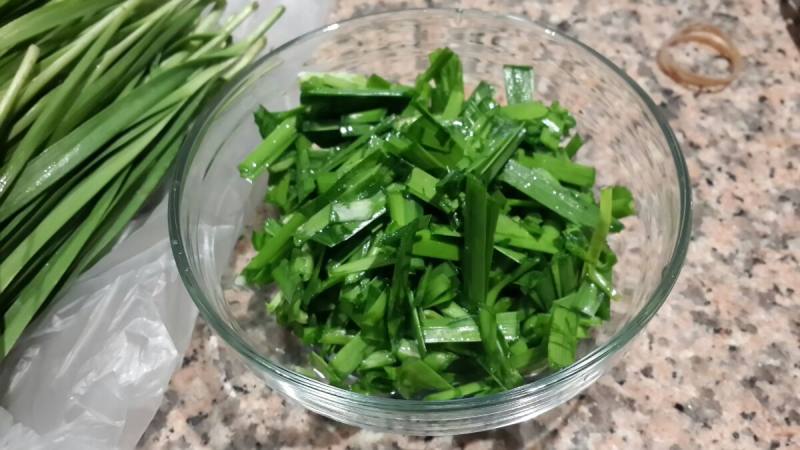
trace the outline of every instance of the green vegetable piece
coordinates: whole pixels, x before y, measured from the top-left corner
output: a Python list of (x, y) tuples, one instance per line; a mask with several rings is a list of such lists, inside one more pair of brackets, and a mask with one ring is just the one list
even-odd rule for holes
[(275, 130), (281, 121), (272, 113), (262, 106), (259, 106), (258, 110), (254, 114), (254, 120), (259, 130), (260, 136), (264, 139)]
[(589, 245), (587, 256), (588, 261), (592, 264), (597, 264), (600, 253), (607, 245), (606, 240), (613, 215), (613, 189), (609, 188), (604, 188), (601, 192), (600, 209), (599, 220)]
[(534, 168), (527, 168), (513, 160), (510, 160), (498, 178), (503, 182), (525, 194), (557, 214), (574, 223), (594, 228), (598, 222), (598, 210), (596, 206), (584, 204), (577, 200), (568, 189), (561, 186), (555, 178), (546, 171)]
[(424, 337), (424, 333), (420, 316), (420, 312), (418, 308), (416, 308), (414, 304), (413, 293), (409, 291), (409, 295), (406, 297), (410, 313), (414, 336), (416, 340), (418, 348), (418, 352), (420, 356), (425, 357), (427, 354), (427, 349)]
[(437, 224), (432, 224), (430, 228), (431, 234), (432, 236), (441, 237), (452, 237), (459, 238), (462, 236), (459, 232), (448, 226)]
[(309, 356), (309, 360), (311, 364), (314, 368), (323, 378), (328, 380), (331, 384), (337, 385), (341, 384), (341, 379), (332, 369), (325, 359), (316, 353), (312, 352)]
[(417, 305), (423, 308), (429, 308), (450, 301), (458, 295), (458, 273), (455, 267), (449, 263), (442, 263), (431, 269), (432, 268), (428, 268), (419, 283), (416, 297)]
[[(231, 46), (226, 42), (231, 28), (210, 38), (207, 32), (200, 32), (203, 3), (172, 0), (163, 4), (138, 0), (31, 2), (0, 0), (2, 36), (7, 37), (0, 45), (0, 128), (7, 143), (0, 173), (0, 223), (0, 313), (5, 314), (1, 354), (5, 354), (27, 324), (114, 244), (130, 221), (163, 180), (181, 146), (187, 127), (219, 78), (232, 75), (251, 59), (264, 42), (261, 35)], [(291, 268), (304, 281), (309, 280), (308, 256), (292, 251)], [(213, 40), (218, 49), (199, 58), (188, 48)], [(20, 51), (35, 42), (27, 58)], [(293, 311), (297, 322), (307, 313)], [(43, 58), (31, 57), (40, 48)], [(23, 69), (15, 81), (17, 66)]]
[(92, 198), (143, 151), (148, 144), (159, 134), (168, 121), (163, 119), (158, 125), (150, 130), (138, 139), (103, 163), (98, 169), (82, 181), (71, 191), (61, 201), (34, 230), (9, 256), (0, 263), (0, 292), (4, 291), (25, 265), (67, 221), (71, 218)]
[(575, 156), (584, 143), (580, 135), (576, 134), (570, 140), (565, 147), (565, 151), (567, 155), (570, 159), (575, 157)]
[(270, 134), (283, 122), (291, 117), (295, 117), (302, 112), (303, 108), (302, 107), (282, 112), (272, 113), (262, 106), (259, 106), (258, 110), (254, 113), (254, 120), (258, 128), (262, 139), (266, 138)]
[(520, 340), (510, 347), (510, 355), (509, 359), (513, 368), (520, 370), (531, 369), (536, 366), (547, 365), (547, 348), (546, 341), (529, 349), (524, 340)]
[(537, 340), (542, 340), (546, 342), (550, 332), (551, 319), (552, 315), (551, 313), (539, 313), (531, 316), (523, 322), (523, 332), (525, 336)]
[(382, 192), (378, 191), (373, 195), (367, 198), (354, 200), (345, 202), (335, 202), (331, 204), (330, 212), (331, 216), (331, 222), (337, 223), (360, 222), (372, 220), (383, 213), (386, 210), (387, 198)]
[(412, 254), (416, 256), (435, 259), (454, 261), (459, 261), (461, 256), (461, 251), (458, 245), (429, 238), (423, 238), (412, 245)]
[(612, 204), (612, 216), (617, 219), (631, 216), (636, 214), (635, 205), (632, 194), (629, 189), (623, 186), (612, 186), (612, 193), (613, 197)]
[[(303, 328), (300, 337), (303, 342), (308, 345), (314, 345), (318, 343), (320, 339), (322, 332), (321, 328), (316, 326), (308, 326)], [(313, 378), (313, 375), (305, 374), (309, 376)]]
[(418, 351), (418, 347), (413, 343), (407, 339), (400, 339), (397, 345), (396, 354), (399, 360), (404, 361), (411, 359), (419, 359), (420, 355)]
[(106, 46), (127, 16), (132, 12), (132, 8), (129, 4), (114, 10), (108, 14), (95, 25), (98, 35), (85, 54), (63, 82), (45, 102), (42, 112), (34, 122), (30, 131), (26, 133), (19, 145), (0, 169), (0, 197), (9, 190), (29, 160), (46, 141), (55, 128), (57, 122), (68, 109), (71, 98), (79, 91), (87, 72), (91, 69), (91, 65)]
[(331, 361), (330, 366), (340, 378), (345, 378), (357, 369), (364, 359), (368, 344), (362, 340), (360, 336), (355, 336), (340, 350), (336, 354)]
[(295, 212), (290, 215), (275, 235), (270, 238), (263, 246), (262, 250), (253, 258), (245, 269), (244, 274), (249, 283), (255, 283), (260, 284), (269, 282), (272, 278), (268, 275), (271, 271), (271, 267), (290, 247), (294, 235), (298, 228), (305, 223), (306, 217), (298, 212)]
[(436, 196), (436, 187), (438, 180), (434, 177), (422, 170), (415, 167), (411, 172), (409, 179), (407, 181), (407, 187), (410, 193), (426, 202), (433, 202)]
[(560, 369), (569, 366), (575, 361), (577, 345), (577, 339), (578, 317), (576, 313), (568, 309), (557, 306), (552, 311), (548, 343), (548, 362), (550, 366), (555, 369)]
[(391, 265), (395, 263), (395, 259), (380, 255), (372, 255), (332, 267), (329, 271), (329, 275), (333, 277), (362, 272)]
[(393, 225), (397, 229), (404, 227), (418, 217), (422, 215), (422, 208), (414, 201), (405, 198), (405, 190), (400, 184), (393, 184), (386, 189), (386, 193), (389, 211)]
[(467, 190), (464, 211), (465, 220), (464, 227), (464, 257), (462, 261), (462, 269), (463, 283), (468, 304), (474, 310), (486, 303), (487, 296), (489, 268), (492, 262), (494, 236), (500, 209), (498, 202), (494, 199), (490, 198), (485, 188), (479, 180), (473, 176), (467, 175)]
[(378, 108), (369, 110), (352, 113), (343, 117), (341, 123), (346, 125), (361, 124), (374, 124), (379, 122), (385, 118), (387, 114), (387, 110), (384, 108)]
[(522, 121), (534, 121), (539, 120), (547, 116), (549, 110), (545, 105), (540, 102), (534, 101), (527, 101), (505, 106), (499, 108), (499, 112), (504, 116), (511, 119)]
[(533, 76), (533, 71), (531, 67), (527, 66), (520, 66), (506, 65), (504, 68), (504, 73), (506, 96), (508, 104), (512, 105), (532, 101), (534, 89)]
[[(427, 226), (429, 220), (428, 216), (416, 219), (399, 231), (400, 237), (400, 243), (397, 249), (395, 263), (389, 293), (387, 308), (387, 325), (390, 338), (396, 337), (404, 321), (403, 315), (399, 312), (402, 304), (406, 304), (413, 305), (413, 302), (406, 301), (409, 294), (408, 284), (409, 282), (409, 269), (411, 261), (411, 253), (415, 232), (421, 228)], [(418, 323), (414, 328), (419, 329)], [(418, 343), (421, 347), (424, 342)]]
[[(349, 160), (358, 157), (358, 160), (362, 159), (359, 154), (370, 142), (373, 136), (388, 129), (391, 121), (385, 120), (375, 127), (371, 134), (361, 136), (341, 150), (337, 152), (329, 159), (325, 163), (319, 170), (320, 176), (331, 175), (336, 179), (342, 174), (338, 173), (331, 174), (330, 172), (339, 170), (341, 166)], [(324, 192), (328, 189), (320, 189)]]
[[(596, 267), (589, 265), (585, 265), (584, 268), (586, 275), (604, 294), (611, 298), (615, 298), (617, 294), (611, 283), (610, 279), (598, 271)], [(601, 311), (606, 305), (601, 305)], [(600, 315), (599, 311), (597, 315)]]
[[(450, 343), (481, 342), (481, 336), (478, 324), (469, 316), (458, 318), (438, 318), (426, 319), (423, 324), (423, 329), (425, 342), (430, 344), (435, 343)], [(504, 339), (511, 341), (519, 338), (519, 317), (517, 312), (506, 312), (497, 314), (495, 320), (498, 328)]]
[(318, 233), (322, 232), (331, 222), (333, 204), (328, 204), (311, 217), (304, 223), (296, 229), (293, 238), (296, 245), (302, 244), (312, 238)]
[(432, 64), (428, 71), (421, 78), (432, 77), (435, 84), (434, 88), (431, 92), (431, 112), (435, 114), (442, 114), (443, 119), (450, 120), (455, 119), (460, 113), (464, 98), (464, 91), (463, 70), (459, 57), (449, 49), (445, 48), (433, 51), (429, 57)]
[[(560, 151), (560, 141), (559, 137), (560, 133), (560, 129), (556, 126), (551, 127), (553, 128), (543, 130), (539, 137), (540, 142), (548, 149), (556, 153)], [(544, 123), (548, 123), (546, 119)]]
[(563, 296), (576, 290), (579, 283), (578, 274), (576, 273), (575, 262), (572, 256), (562, 253), (553, 257), (551, 264), (551, 272), (555, 286), (556, 291), (558, 296)]
[(559, 236), (558, 230), (551, 226), (547, 226), (543, 227), (540, 237), (536, 238), (532, 235), (518, 222), (505, 215), (499, 215), (494, 241), (496, 245), (513, 247), (533, 251), (554, 254), (560, 252), (555, 244)]
[(319, 192), (323, 193), (327, 191), (337, 183), (339, 176), (334, 172), (329, 172), (327, 173), (319, 174), (316, 181)]
[(445, 307), (440, 310), (445, 315), (452, 318), (461, 318), (468, 317), (469, 313), (455, 302), (450, 302)]
[(345, 137), (342, 132), (342, 127), (339, 122), (334, 120), (318, 121), (305, 120), (300, 127), (300, 132), (314, 143), (321, 146), (335, 146), (341, 144)]
[(48, 3), (0, 27), (0, 35), (5, 36), (0, 46), (0, 55), (2, 55), (22, 42), (77, 19), (95, 14), (118, 2), (120, 0), (101, 0), (90, 2), (79, 0), (69, 0), (65, 1)]
[(504, 388), (509, 389), (522, 384), (522, 378), (518, 371), (512, 367), (507, 355), (504, 346), (504, 341), (498, 332), (498, 324), (495, 316), (488, 306), (481, 306), (478, 311), (478, 321), (481, 339), (486, 354), (487, 368), (491, 376), (500, 382)]
[(494, 143), (489, 143), (487, 157), (477, 165), (473, 165), (473, 170), (476, 174), (486, 184), (491, 183), (500, 172), (517, 149), (524, 137), (524, 128), (522, 124), (504, 123), (496, 128), (495, 136), (493, 136)]
[(361, 363), (359, 367), (360, 370), (367, 370), (379, 368), (396, 364), (396, 360), (391, 352), (384, 350), (378, 350), (368, 355)]
[(449, 352), (433, 352), (426, 355), (423, 360), (427, 365), (437, 372), (441, 372), (447, 369), (452, 363), (458, 359), (458, 356), (456, 354)]
[(420, 169), (414, 167), (407, 181), (407, 188), (409, 193), (442, 211), (449, 214), (454, 212), (458, 205), (458, 201), (450, 198), (443, 191), (439, 189), (440, 180)]
[(280, 157), (283, 153), (294, 141), (297, 136), (296, 121), (296, 117), (289, 117), (279, 124), (262, 142), (253, 152), (249, 154), (239, 166), (239, 170), (242, 177), (252, 180), (261, 172)]
[(397, 380), (395, 384), (398, 391), (404, 398), (409, 399), (413, 398), (416, 394), (432, 390), (444, 390), (453, 388), (442, 376), (421, 360), (416, 358), (410, 358), (405, 360), (397, 372)]
[[(291, 169), (295, 168), (297, 159), (295, 155), (290, 154), (283, 157), (279, 159), (271, 165), (268, 169), (270, 174), (277, 175), (281, 175), (286, 173)], [(276, 176), (275, 175), (275, 182), (282, 177)]]
[(461, 118), (465, 126), (469, 129), (476, 129), (481, 120), (486, 118), (489, 113), (498, 107), (494, 100), (494, 88), (482, 80), (465, 103)]
[(50, 296), (63, 276), (68, 272), (71, 264), (99, 225), (108, 211), (122, 184), (124, 178), (120, 177), (103, 193), (95, 204), (82, 224), (68, 239), (66, 243), (58, 249), (44, 270), (40, 271), (26, 287), (19, 294), (15, 302), (5, 313), (3, 318), (4, 324), (0, 341), (0, 356), (5, 357), (36, 313)]
[(373, 295), (369, 299), (370, 304), (365, 309), (361, 322), (362, 326), (376, 326), (381, 323), (385, 315), (388, 295), (385, 290), (381, 290), (377, 296)]
[(527, 259), (512, 271), (499, 280), (487, 293), (488, 304), (495, 304), (494, 309), (499, 312), (500, 310), (500, 306), (494, 303), (502, 291), (502, 290), (519, 279), (534, 268), (541, 261), (536, 257), (532, 257)]
[(201, 106), (204, 98), (207, 93), (207, 88), (198, 93), (196, 97), (190, 101), (171, 125), (169, 130), (162, 137), (152, 149), (150, 153), (132, 172), (121, 189), (121, 194), (116, 198), (114, 207), (107, 215), (105, 221), (95, 234), (93, 239), (84, 251), (75, 273), (80, 273), (95, 263), (113, 244), (157, 188), (170, 168), (180, 149), (183, 141), (181, 135)]
[(494, 249), (511, 260), (519, 264), (523, 263), (527, 258), (527, 254), (508, 248), (496, 245)]
[(599, 294), (596, 286), (590, 282), (584, 282), (577, 291), (573, 292), (562, 298), (554, 302), (555, 304), (582, 314), (589, 317), (593, 317), (597, 313), (602, 303), (604, 296)]
[(553, 177), (562, 182), (567, 183), (583, 188), (591, 188), (595, 183), (595, 172), (594, 168), (576, 163), (563, 159), (540, 153), (536, 153), (531, 157), (523, 156), (517, 160), (525, 167), (543, 169), (549, 172)]
[(0, 207), (0, 221), (4, 220), (58, 181), (120, 133), (134, 123), (157, 102), (185, 82), (195, 69), (186, 67), (179, 67), (166, 72), (143, 84), (121, 100), (112, 104), (85, 122), (67, 136), (42, 151), (37, 156), (30, 160)]
[(308, 320), (308, 314), (301, 309), (302, 281), (298, 273), (292, 270), (288, 261), (284, 259), (272, 271), (272, 277), (279, 286), (281, 295), (280, 300), (275, 302), (272, 311), (277, 316), (280, 323), (285, 324), (295, 323), (303, 325), (307, 324)]
[(489, 386), (483, 383), (477, 382), (472, 382), (453, 388), (427, 395), (424, 399), (430, 401), (443, 401), (472, 396), (488, 389)]
[(338, 345), (345, 345), (353, 339), (353, 335), (348, 335), (346, 330), (342, 328), (328, 328), (324, 330), (319, 338), (319, 343), (323, 344)]
[(314, 87), (301, 92), (301, 104), (306, 105), (309, 117), (322, 118), (335, 117), (371, 109), (385, 108), (392, 113), (398, 112), (407, 106), (411, 98), (411, 91), (404, 89), (369, 89), (347, 88)]
[[(140, 27), (104, 53), (100, 61), (95, 67), (76, 102), (59, 123), (49, 142), (51, 144), (58, 141), (96, 112), (116, 98), (124, 96), (126, 91), (126, 85), (139, 83), (151, 63), (167, 45), (186, 32), (198, 18), (200, 12), (195, 9), (185, 10), (175, 10), (181, 2), (174, 0), (164, 4), (144, 19)], [(169, 22), (163, 19), (166, 15), (170, 15)]]
[(311, 167), (311, 159), (310, 155), (312, 144), (306, 137), (301, 135), (297, 137), (295, 141), (296, 157), (296, 178), (298, 186), (297, 191), (298, 202), (304, 202), (308, 196), (312, 193), (315, 188), (315, 184), (313, 178), (313, 171)]
[(300, 87), (302, 91), (310, 91), (317, 88), (350, 89), (362, 89), (367, 87), (369, 81), (365, 77), (360, 75), (347, 73), (330, 73), (308, 72), (302, 72), (299, 76)]
[(450, 343), (481, 342), (480, 332), (477, 325), (473, 319), (469, 317), (458, 319), (427, 319), (423, 325), (423, 332), (426, 343)]
[(287, 175), (282, 177), (279, 181), (268, 189), (265, 200), (277, 206), (282, 212), (286, 212), (290, 210), (292, 205), (290, 198), (290, 191), (292, 180), (292, 175)]
[(10, 84), (6, 89), (4, 94), (0, 98), (0, 132), (6, 128), (5, 124), (8, 117), (14, 109), (18, 94), (23, 90), (33, 70), (40, 53), (40, 49), (35, 45), (30, 45), (26, 51), (23, 59)]

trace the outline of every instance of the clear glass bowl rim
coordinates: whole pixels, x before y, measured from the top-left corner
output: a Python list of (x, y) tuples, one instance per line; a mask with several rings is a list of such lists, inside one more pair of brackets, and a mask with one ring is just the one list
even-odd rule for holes
[[(520, 16), (494, 13), (471, 9), (415, 8), (377, 13), (349, 19), (322, 27), (295, 38), (274, 49), (247, 67), (238, 77), (227, 84), (194, 123), (177, 157), (169, 194), (168, 221), (172, 251), (182, 279), (190, 295), (203, 317), (222, 338), (249, 362), (298, 388), (328, 397), (338, 398), (367, 407), (408, 412), (419, 410), (446, 412), (501, 405), (568, 384), (586, 374), (593, 368), (625, 347), (646, 325), (665, 301), (677, 279), (685, 259), (691, 235), (691, 189), (687, 167), (678, 142), (668, 122), (648, 94), (622, 70), (607, 58), (579, 40), (546, 25)], [(191, 268), (181, 234), (180, 211), (185, 177), (193, 159), (193, 149), (201, 138), (208, 120), (242, 81), (276, 54), (294, 45), (326, 33), (332, 32), (344, 25), (362, 23), (391, 16), (405, 15), (411, 18), (419, 14), (461, 15), (513, 21), (576, 45), (601, 62), (615, 73), (640, 97), (656, 120), (668, 145), (677, 174), (680, 204), (678, 234), (671, 258), (652, 296), (627, 324), (605, 344), (594, 349), (571, 366), (505, 392), (484, 397), (439, 401), (407, 400), (363, 395), (333, 386), (284, 368), (259, 354), (213, 311)]]

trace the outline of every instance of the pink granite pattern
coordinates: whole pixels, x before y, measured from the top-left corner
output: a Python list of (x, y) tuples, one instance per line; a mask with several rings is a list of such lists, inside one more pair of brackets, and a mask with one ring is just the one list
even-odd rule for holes
[[(587, 42), (628, 72), (665, 110), (684, 149), (694, 188), (694, 234), (685, 268), (668, 302), (631, 347), (628, 357), (581, 395), (542, 419), (495, 431), (456, 437), (416, 438), (370, 432), (340, 425), (291, 405), (265, 387), (200, 320), (193, 341), (150, 428), (140, 442), (140, 449), (313, 449), (506, 449), (529, 448), (578, 449), (681, 449), (800, 448), (800, 263), (800, 53), (781, 14), (791, 15), (788, 1), (723, 0), (593, 1), (446, 0), (374, 1), (340, 0), (331, 21), (378, 11), (411, 7), (469, 7), (524, 15), (550, 24)], [(658, 71), (654, 56), (661, 43), (678, 28), (694, 20), (710, 21), (731, 33), (746, 61), (744, 72), (729, 88), (717, 93), (697, 92), (678, 85)], [(696, 49), (678, 49), (679, 57), (696, 61), (710, 56)]]

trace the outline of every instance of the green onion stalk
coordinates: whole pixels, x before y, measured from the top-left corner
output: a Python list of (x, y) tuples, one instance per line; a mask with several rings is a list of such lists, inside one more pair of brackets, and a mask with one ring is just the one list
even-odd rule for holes
[(107, 252), (167, 174), (193, 120), (216, 90), (250, 63), (266, 46), (266, 33), (285, 10), (278, 8), (249, 36), (234, 44), (230, 35), (258, 6), (254, 3), (220, 25), (223, 3), (212, 0), (173, 0), (158, 2), (151, 0), (59, 0), (43, 1), (1, 0), (0, 9), (0, 101), (0, 316), (0, 358), (7, 355), (27, 326), (59, 294)]

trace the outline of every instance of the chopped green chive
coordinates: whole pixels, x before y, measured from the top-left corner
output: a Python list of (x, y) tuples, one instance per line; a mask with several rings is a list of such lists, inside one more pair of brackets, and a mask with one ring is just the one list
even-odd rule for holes
[(280, 113), (261, 108), (254, 114), (264, 141), (242, 164), (242, 176), (249, 178), (268, 170), (273, 182), (265, 200), (281, 208), (283, 220), (270, 219), (252, 238), (257, 253), (243, 273), (248, 282), (256, 286), (274, 282), (280, 287), (267, 309), (314, 350), (309, 359), (317, 377), (358, 393), (440, 401), (487, 395), (520, 386), (528, 376), (544, 370), (558, 370), (576, 361), (578, 343), (609, 318), (614, 289), (612, 267), (616, 259), (607, 243), (608, 234), (622, 229), (619, 219), (634, 214), (633, 196), (623, 187), (603, 188), (599, 200), (591, 193), (596, 183), (595, 168), (571, 161), (582, 144), (573, 116), (555, 101), (548, 106), (534, 98), (534, 73), (530, 67), (504, 66), (507, 105), (499, 106), (492, 87), (483, 81), (467, 96), (460, 59), (449, 48), (432, 52), (429, 66), (410, 87), (373, 76), (331, 73), (302, 74), (300, 107)]

